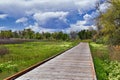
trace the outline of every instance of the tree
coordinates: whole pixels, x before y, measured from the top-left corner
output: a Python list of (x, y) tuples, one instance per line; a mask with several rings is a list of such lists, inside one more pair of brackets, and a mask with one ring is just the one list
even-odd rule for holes
[(48, 32), (44, 33), (43, 32), (44, 39), (45, 39), (49, 40), (51, 36), (52, 35)]
[(3, 29), (0, 33), (0, 37), (3, 39), (8, 39), (12, 37), (12, 31), (10, 30), (4, 30), (3, 32)]
[(92, 39), (93, 36), (95, 31), (93, 30), (89, 31), (91, 30), (83, 30), (79, 32), (78, 31), (78, 35), (81, 40), (88, 39)]
[(19, 33), (16, 31), (12, 32), (13, 39), (14, 38), (19, 38)]
[(43, 39), (42, 34), (41, 35), (38, 31), (35, 35), (35, 39)]
[(62, 37), (62, 40), (66, 41), (64, 40), (69, 40), (69, 35), (65, 33), (64, 33)]
[(71, 32), (70, 33), (70, 38), (73, 40), (77, 39), (78, 35), (77, 36), (78, 33), (74, 31), (73, 31)]
[(119, 33), (119, 31), (118, 31), (120, 27), (120, 0), (108, 0), (108, 3), (112, 4), (111, 5), (108, 10), (104, 13), (103, 13), (98, 17), (99, 21), (98, 20), (99, 24), (103, 27), (102, 28), (100, 31), (98, 36), (100, 36), (97, 38), (101, 38), (103, 41), (103, 42), (108, 44), (113, 45), (119, 44), (119, 37), (117, 36)]

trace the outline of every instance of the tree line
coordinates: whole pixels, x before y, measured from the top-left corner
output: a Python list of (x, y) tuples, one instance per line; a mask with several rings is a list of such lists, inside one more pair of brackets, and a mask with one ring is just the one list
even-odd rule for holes
[(68, 34), (61, 31), (59, 32), (50, 33), (48, 32), (43, 32), (41, 33), (32, 31), (31, 29), (23, 29), (25, 30), (17, 31), (12, 32), (12, 30), (1, 30), (0, 33), (0, 39), (8, 39), (12, 38), (27, 39), (31, 39), (46, 40), (69, 40), (73, 39), (71, 40), (80, 39), (82, 40), (87, 39), (92, 39), (92, 37), (95, 33), (97, 31), (93, 30), (89, 31), (91, 30), (82, 30), (78, 32), (73, 31)]
[(108, 3), (110, 5), (107, 11), (102, 13), (101, 11), (100, 14), (100, 15), (97, 19), (97, 23), (98, 31), (95, 37), (97, 42), (111, 45), (120, 45), (120, 0), (107, 0), (106, 3)]

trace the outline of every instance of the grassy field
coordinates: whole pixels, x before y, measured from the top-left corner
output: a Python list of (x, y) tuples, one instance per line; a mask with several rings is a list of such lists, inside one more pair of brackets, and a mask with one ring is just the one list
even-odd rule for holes
[[(3, 47), (9, 51), (7, 51), (8, 53), (4, 55), (1, 55), (0, 58), (0, 80), (2, 80), (2, 79), (7, 77), (13, 74), (30, 66), (36, 63), (44, 60), (54, 55), (66, 50), (67, 49), (76, 45), (78, 43), (76, 42), (25, 42), (27, 43), (17, 44), (12, 44), (0, 45), (0, 47)], [(3, 51), (4, 53), (4, 50)]]
[(90, 45), (91, 50), (93, 57), (95, 67), (98, 80), (120, 80), (120, 63), (118, 59), (114, 57), (114, 58), (113, 60), (113, 56), (119, 57), (120, 57), (120, 56), (119, 56), (120, 52), (116, 52), (119, 53), (117, 56), (116, 53), (112, 52), (111, 51), (109, 47), (108, 49), (108, 46), (102, 44), (98, 44), (91, 42)]

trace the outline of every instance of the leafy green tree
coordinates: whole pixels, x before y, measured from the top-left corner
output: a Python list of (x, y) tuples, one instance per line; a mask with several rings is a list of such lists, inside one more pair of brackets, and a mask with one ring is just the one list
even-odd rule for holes
[(43, 39), (42, 34), (41, 35), (38, 31), (35, 35), (35, 39)]
[(78, 35), (81, 40), (88, 39), (92, 39), (95, 32), (94, 30), (90, 31), (91, 30), (83, 30), (79, 32), (78, 31)]
[(4, 30), (3, 32), (3, 29), (0, 33), (0, 37), (4, 39), (8, 39), (12, 37), (12, 31), (10, 30)]
[(68, 34), (64, 33), (62, 36), (62, 40), (69, 40), (70, 39)]
[(107, 0), (109, 4), (111, 4), (111, 6), (109, 6), (109, 8), (106, 12), (101, 14), (98, 18), (99, 18), (99, 25), (100, 23), (102, 30), (101, 28), (100, 32), (98, 36), (100, 36), (97, 38), (101, 39), (100, 38), (104, 41), (103, 42), (111, 45), (115, 45), (120, 44), (119, 40), (120, 40), (119, 36), (117, 35), (119, 35), (120, 23), (120, 0)]
[(13, 39), (14, 38), (19, 38), (19, 35), (17, 31), (16, 31), (12, 32)]
[(43, 33), (44, 38), (48, 40), (50, 40), (51, 36), (51, 33), (47, 32), (45, 33)]
[(77, 39), (78, 35), (78, 33), (74, 31), (70, 32), (70, 38), (73, 40)]

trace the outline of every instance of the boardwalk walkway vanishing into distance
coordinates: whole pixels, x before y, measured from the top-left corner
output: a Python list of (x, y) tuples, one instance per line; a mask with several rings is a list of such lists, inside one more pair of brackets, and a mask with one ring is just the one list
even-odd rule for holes
[(80, 44), (67, 51), (60, 55), (41, 65), (30, 71), (15, 79), (16, 80), (97, 80), (96, 77), (93, 63), (91, 53), (89, 48), (89, 44), (87, 43), (85, 43), (81, 42)]

